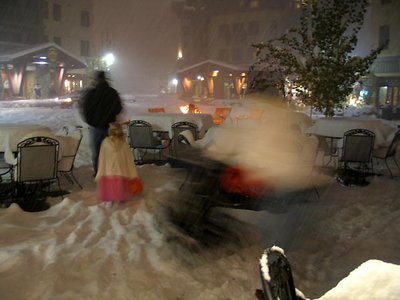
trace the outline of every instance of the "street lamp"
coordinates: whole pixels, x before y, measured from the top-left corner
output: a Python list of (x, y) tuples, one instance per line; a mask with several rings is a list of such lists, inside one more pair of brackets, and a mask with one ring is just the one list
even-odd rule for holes
[(102, 60), (103, 60), (107, 68), (108, 71), (109, 69), (114, 62), (115, 62), (115, 58), (113, 54), (111, 53), (107, 53), (107, 54), (103, 56)]

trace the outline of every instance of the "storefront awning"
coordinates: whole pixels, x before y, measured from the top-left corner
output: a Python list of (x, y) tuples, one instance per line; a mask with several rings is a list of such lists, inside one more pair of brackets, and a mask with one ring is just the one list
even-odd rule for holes
[(71, 53), (54, 43), (47, 43), (39, 45), (31, 46), (26, 46), (22, 48), (12, 50), (7, 53), (0, 53), (0, 63), (7, 64), (23, 63), (26, 64), (57, 64), (62, 66), (67, 69), (81, 69), (87, 67), (85, 62), (78, 57)]

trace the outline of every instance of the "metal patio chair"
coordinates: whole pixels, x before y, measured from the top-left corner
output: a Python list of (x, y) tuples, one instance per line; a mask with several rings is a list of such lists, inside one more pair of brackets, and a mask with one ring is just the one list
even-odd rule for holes
[[(143, 163), (145, 157), (149, 150), (153, 152), (153, 157), (158, 152), (158, 161), (162, 161), (161, 160), (162, 151), (170, 146), (170, 140), (166, 132), (157, 131), (153, 131), (153, 128), (151, 124), (143, 120), (134, 120), (128, 123), (128, 142), (131, 149), (132, 147), (135, 163)], [(139, 152), (143, 151), (143, 153)]]
[(62, 198), (60, 182), (58, 176), (57, 164), (58, 160), (59, 145), (58, 141), (49, 137), (41, 136), (36, 136), (24, 140), (18, 143), (17, 148), (17, 163), (15, 167), (14, 186), (15, 186), (14, 199), (28, 210), (33, 211), (37, 210), (37, 206), (40, 202), (44, 203), (47, 196), (44, 191), (46, 188), (49, 193), (51, 183), (56, 182)]
[(78, 151), (83, 137), (82, 131), (82, 127), (78, 126), (75, 128), (74, 132), (70, 133), (69, 127), (64, 126), (63, 129), (66, 135), (59, 137), (63, 139), (64, 146), (68, 152), (64, 155), (63, 155), (61, 159), (58, 163), (58, 172), (64, 176), (71, 184), (77, 184), (81, 190), (82, 188), (81, 184), (77, 180), (73, 173), (74, 169), (74, 164), (76, 157)]
[(178, 155), (179, 151), (183, 151), (189, 147), (190, 146), (189, 142), (190, 142), (185, 135), (186, 134), (180, 134), (189, 131), (191, 132), (191, 137), (194, 141), (198, 139), (199, 131), (197, 124), (190, 122), (184, 121), (180, 121), (182, 122), (177, 122), (173, 124), (172, 125), (172, 135), (173, 133), (172, 140), (171, 151), (172, 155)]
[(13, 167), (13, 165), (7, 163), (4, 159), (5, 158), (0, 158), (0, 182), (1, 182), (5, 179), (2, 177), (6, 177), (12, 179)]
[(375, 161), (384, 160), (386, 167), (387, 168), (389, 172), (391, 177), (393, 178), (393, 174), (388, 164), (388, 159), (391, 158), (393, 159), (398, 169), (400, 170), (400, 168), (396, 158), (397, 147), (398, 147), (400, 140), (400, 130), (398, 130), (395, 134), (389, 147), (382, 147), (372, 151), (372, 157), (377, 160)]
[(343, 143), (339, 159), (340, 167), (339, 175), (337, 179), (342, 183), (346, 185), (352, 184), (359, 185), (363, 185), (367, 184), (365, 178), (369, 172), (373, 173), (372, 154), (374, 145), (375, 135), (373, 132), (366, 129), (352, 129), (344, 132)]

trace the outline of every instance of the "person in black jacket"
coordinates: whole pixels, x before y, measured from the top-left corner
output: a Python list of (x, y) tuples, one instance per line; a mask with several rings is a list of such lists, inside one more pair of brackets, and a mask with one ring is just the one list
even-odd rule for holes
[(86, 123), (91, 126), (90, 133), (92, 152), (92, 160), (94, 172), (94, 176), (96, 175), (98, 166), (98, 160), (101, 143), (107, 135), (109, 124), (115, 122), (122, 109), (122, 103), (118, 92), (108, 84), (104, 71), (97, 71), (95, 78), (95, 85), (86, 91), (81, 100), (81, 113)]

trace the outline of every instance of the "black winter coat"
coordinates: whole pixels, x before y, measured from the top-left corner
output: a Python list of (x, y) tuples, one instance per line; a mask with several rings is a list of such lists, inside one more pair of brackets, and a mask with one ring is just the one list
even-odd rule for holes
[(113, 88), (106, 82), (102, 82), (97, 84), (94, 88), (89, 89), (84, 95), (81, 100), (81, 109), (82, 115), (87, 124), (93, 127), (100, 128), (109, 128), (109, 123), (116, 122), (116, 117), (122, 110), (122, 105), (121, 100), (117, 91)]

